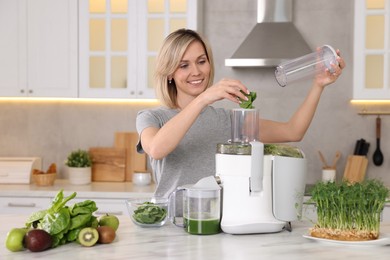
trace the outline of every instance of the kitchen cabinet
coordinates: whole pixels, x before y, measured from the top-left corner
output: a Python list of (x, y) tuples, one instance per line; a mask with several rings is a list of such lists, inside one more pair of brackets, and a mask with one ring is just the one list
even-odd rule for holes
[(382, 1), (355, 1), (354, 46), (354, 70), (353, 99), (366, 99), (377, 100), (390, 99), (390, 79), (388, 71), (390, 70), (390, 23), (387, 21), (390, 14), (390, 0)]
[(68, 203), (69, 205), (86, 200), (92, 200), (96, 202), (98, 209), (95, 213), (96, 216), (106, 214), (123, 215), (128, 216), (127, 207), (125, 203), (126, 199), (133, 198), (147, 198), (153, 195), (155, 188), (154, 184), (143, 186), (137, 186), (130, 182), (95, 182), (85, 185), (71, 185), (68, 180), (62, 179), (57, 179), (53, 186), (37, 186), (34, 184), (0, 184), (0, 215), (5, 214), (19, 213), (28, 215), (39, 210), (46, 209), (50, 206), (53, 199), (60, 190), (64, 190), (64, 196), (68, 196), (75, 191), (77, 196)]
[(99, 1), (79, 0), (79, 7), (79, 49), (80, 78), (79, 85), (79, 95), (83, 98), (131, 98), (144, 99), (155, 98), (153, 78), (154, 64), (158, 50), (164, 38), (171, 32), (180, 28), (199, 29), (200, 0), (162, 0), (156, 1), (138, 0), (134, 1), (114, 0), (103, 0)]
[(35, 97), (76, 97), (78, 72), (77, 53), (78, 40), (77, 35), (77, 1), (57, 0), (0, 0), (0, 34), (2, 39), (0, 43), (0, 70), (3, 74), (0, 78), (0, 95), (18, 97), (22, 96)]
[(153, 79), (154, 63), (158, 49), (166, 35), (179, 28), (199, 29), (201, 0), (165, 0), (155, 1), (139, 0), (135, 1), (113, 0), (90, 1), (86, 0), (73, 1), (61, 0), (0, 0), (0, 34), (3, 38), (0, 42), (0, 70), (3, 74), (0, 78), (0, 95), (10, 97), (70, 97), (93, 98), (155, 98)]
[(386, 204), (381, 215), (381, 221), (384, 222), (390, 223), (390, 204)]
[[(0, 214), (30, 214), (37, 211), (49, 208), (54, 197), (48, 196), (50, 197), (0, 197)], [(107, 214), (120, 215), (127, 215), (127, 209), (124, 198), (110, 199), (97, 199), (93, 197), (83, 196), (85, 197), (78, 196), (77, 198), (73, 199), (69, 202), (69, 205), (87, 200), (94, 200), (98, 208), (94, 215), (99, 216)], [(64, 194), (67, 196), (68, 194)]]
[(47, 207), (51, 204), (51, 200), (52, 199), (48, 198), (22, 197), (0, 197), (0, 213), (3, 214), (30, 214), (34, 212), (41, 210), (49, 208)]
[(21, 43), (26, 42), (26, 29), (24, 25), (26, 24), (26, 17), (23, 6), (23, 1), (19, 0), (0, 0), (0, 33), (1, 37), (0, 44), (0, 69), (1, 73), (0, 82), (0, 96), (21, 96), (21, 90), (25, 89), (26, 85), (25, 68), (24, 64), (26, 61), (26, 50), (21, 45)]
[(302, 207), (302, 220), (305, 221), (316, 222), (317, 220), (317, 214), (315, 204), (307, 201), (311, 198), (308, 196), (307, 195), (304, 199), (304, 201)]

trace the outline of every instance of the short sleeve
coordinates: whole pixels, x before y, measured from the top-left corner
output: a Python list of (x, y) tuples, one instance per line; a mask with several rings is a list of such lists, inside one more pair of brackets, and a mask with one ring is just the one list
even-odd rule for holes
[(140, 138), (142, 131), (146, 128), (150, 127), (154, 127), (159, 128), (160, 126), (158, 120), (150, 111), (146, 110), (142, 110), (138, 112), (136, 120), (136, 128), (139, 136), (138, 141), (136, 148), (138, 153), (144, 153), (144, 152)]

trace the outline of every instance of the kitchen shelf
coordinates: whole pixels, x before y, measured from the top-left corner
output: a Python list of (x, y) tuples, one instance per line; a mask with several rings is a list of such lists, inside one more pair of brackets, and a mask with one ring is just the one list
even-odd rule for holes
[(374, 115), (379, 116), (386, 115), (390, 115), (390, 111), (371, 111), (363, 110), (361, 111), (357, 114), (362, 115)]

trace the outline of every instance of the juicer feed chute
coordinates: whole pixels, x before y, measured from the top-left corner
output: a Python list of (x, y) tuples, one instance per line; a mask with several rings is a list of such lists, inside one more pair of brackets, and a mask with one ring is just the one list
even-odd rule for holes
[(256, 109), (232, 109), (231, 114), (231, 138), (230, 142), (233, 143), (249, 144), (251, 142), (260, 140), (258, 135), (259, 131), (259, 111)]

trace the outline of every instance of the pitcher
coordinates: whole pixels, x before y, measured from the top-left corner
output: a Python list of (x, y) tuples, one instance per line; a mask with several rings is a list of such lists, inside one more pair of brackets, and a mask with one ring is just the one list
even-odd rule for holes
[[(169, 208), (168, 213), (170, 221), (178, 227), (183, 227), (188, 233), (192, 234), (203, 235), (216, 234), (220, 232), (221, 204), (220, 198), (221, 194), (221, 189), (219, 186), (211, 188), (202, 188), (195, 185), (187, 185), (179, 188), (170, 194), (169, 199)], [(176, 198), (179, 193), (183, 193), (182, 206), (182, 211), (183, 221), (180, 223), (177, 222), (177, 202)]]

